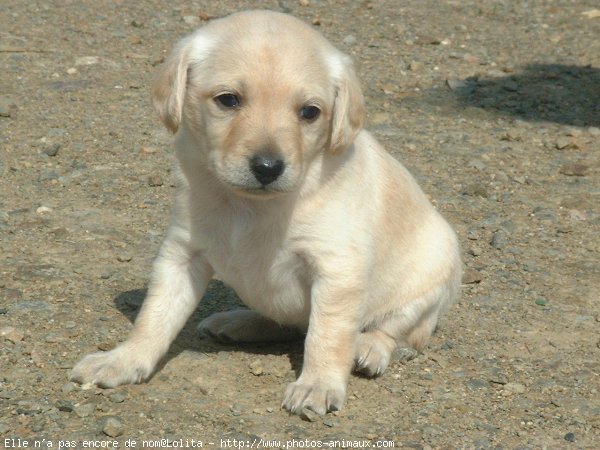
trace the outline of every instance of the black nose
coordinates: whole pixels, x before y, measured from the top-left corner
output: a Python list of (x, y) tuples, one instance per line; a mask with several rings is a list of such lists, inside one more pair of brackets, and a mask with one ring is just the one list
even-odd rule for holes
[(273, 155), (256, 155), (250, 159), (249, 165), (251, 170), (255, 177), (263, 186), (274, 182), (284, 171), (285, 165), (283, 160)]

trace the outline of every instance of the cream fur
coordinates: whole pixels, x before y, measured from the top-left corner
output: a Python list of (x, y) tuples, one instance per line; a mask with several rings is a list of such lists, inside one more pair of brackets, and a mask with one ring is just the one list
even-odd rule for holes
[[(228, 341), (282, 340), (306, 332), (304, 364), (300, 377), (286, 390), (282, 407), (300, 415), (305, 407), (320, 414), (343, 407), (348, 378), (353, 368), (368, 375), (382, 375), (396, 349), (423, 349), (443, 312), (457, 299), (462, 265), (455, 233), (431, 205), (408, 171), (387, 153), (363, 127), (364, 101), (350, 61), (310, 27), (288, 15), (252, 10), (212, 22), (178, 44), (165, 64), (153, 90), (154, 103), (164, 124), (175, 133), (180, 184), (171, 224), (155, 263), (148, 294), (130, 337), (114, 351), (86, 356), (73, 370), (71, 379), (110, 387), (147, 379), (198, 303), (214, 273), (231, 286), (251, 310), (217, 314), (199, 325), (202, 334)], [(280, 156), (286, 168), (276, 181), (262, 186), (248, 167), (252, 156), (266, 152)], [(215, 99), (224, 92), (241, 98), (239, 108), (225, 108)], [(311, 122), (299, 118), (304, 105), (317, 105), (321, 115)]]

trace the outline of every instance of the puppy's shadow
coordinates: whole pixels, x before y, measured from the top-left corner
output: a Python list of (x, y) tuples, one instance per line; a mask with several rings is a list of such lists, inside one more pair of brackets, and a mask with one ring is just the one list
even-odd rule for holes
[[(249, 353), (260, 355), (287, 355), (293, 369), (298, 377), (302, 366), (303, 342), (299, 339), (283, 343), (223, 344), (207, 338), (202, 338), (196, 330), (197, 324), (203, 319), (215, 313), (241, 308), (243, 305), (233, 290), (218, 280), (211, 280), (205, 294), (200, 302), (198, 307), (170, 347), (169, 351), (159, 364), (153, 375), (157, 374), (171, 360), (185, 350), (190, 350), (205, 353), (215, 353), (221, 351), (243, 350)], [(119, 293), (114, 300), (115, 307), (133, 323), (138, 315), (148, 289), (136, 289)]]

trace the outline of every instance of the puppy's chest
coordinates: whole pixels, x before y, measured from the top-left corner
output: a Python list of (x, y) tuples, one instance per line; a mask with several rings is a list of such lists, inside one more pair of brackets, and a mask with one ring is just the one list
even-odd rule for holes
[(303, 324), (308, 318), (310, 299), (310, 282), (304, 261), (299, 257), (285, 228), (279, 224), (248, 217), (239, 217), (234, 221), (226, 220), (219, 223), (206, 223), (197, 229), (203, 242), (208, 259), (218, 276), (236, 291), (238, 295), (245, 304), (266, 316), (283, 323)]

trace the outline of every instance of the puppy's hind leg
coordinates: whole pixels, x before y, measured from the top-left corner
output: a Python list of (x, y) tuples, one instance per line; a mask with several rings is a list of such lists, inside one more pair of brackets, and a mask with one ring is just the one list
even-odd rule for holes
[(198, 328), (201, 335), (209, 337), (222, 342), (229, 343), (238, 342), (242, 343), (263, 342), (283, 342), (301, 338), (303, 334), (299, 329), (292, 327), (281, 325), (267, 318), (252, 310), (244, 309), (230, 311), (213, 314), (199, 323)]
[(390, 311), (384, 318), (367, 325), (366, 329), (360, 334), (357, 340), (355, 356), (355, 371), (368, 376), (378, 376), (382, 374), (391, 361), (407, 361), (416, 357), (423, 349), (436, 328), (439, 317), (457, 300), (460, 287), (461, 273), (461, 266), (459, 262), (454, 267), (448, 278), (439, 284), (433, 286), (423, 294), (409, 300), (403, 299), (396, 310)]
[(421, 298), (387, 318), (375, 327), (364, 331), (358, 337), (355, 356), (355, 371), (369, 377), (382, 375), (388, 365), (392, 362), (402, 362), (414, 359), (425, 346), (436, 327), (441, 308), (439, 301), (433, 301)]

